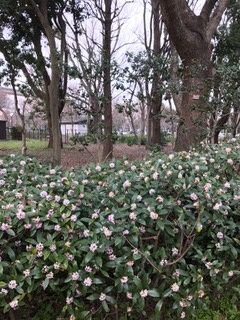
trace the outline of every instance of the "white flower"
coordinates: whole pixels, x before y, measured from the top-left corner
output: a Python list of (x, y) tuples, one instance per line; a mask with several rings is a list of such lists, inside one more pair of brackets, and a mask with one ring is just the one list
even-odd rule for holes
[(23, 273), (26, 277), (29, 276), (30, 276), (30, 271), (31, 270), (27, 269), (23, 271)]
[(101, 167), (99, 166), (100, 165), (96, 166), (95, 170), (96, 168), (96, 171), (100, 172), (98, 171), (101, 171)]
[(74, 280), (75, 281), (79, 279), (79, 273), (78, 272), (74, 272), (71, 276), (72, 280)]
[(172, 247), (172, 255), (174, 256), (178, 254), (178, 249), (174, 247), (173, 249)]
[(109, 194), (110, 199), (111, 198), (114, 198), (115, 195), (114, 192), (111, 191)]
[(144, 289), (140, 291), (140, 296), (144, 298), (148, 296), (148, 290), (146, 289)]
[(195, 193), (191, 193), (193, 194), (190, 194), (190, 199), (194, 201), (198, 199), (197, 195)]
[(15, 280), (11, 280), (8, 284), (8, 287), (11, 289), (15, 289), (17, 286), (17, 282)]
[(48, 279), (52, 279), (54, 277), (53, 272), (49, 272), (51, 273), (46, 274), (46, 278)]
[(130, 187), (131, 186), (131, 182), (130, 184), (129, 180), (127, 180), (123, 183), (123, 187), (126, 188)]
[(61, 269), (60, 268), (60, 263), (59, 262), (55, 262), (54, 265), (53, 265), (55, 270)]
[(92, 285), (92, 279), (89, 277), (88, 277), (84, 280), (83, 284), (88, 287)]
[(233, 165), (233, 160), (232, 159), (228, 159), (227, 162), (228, 164)]
[(165, 266), (167, 264), (167, 260), (166, 259), (162, 259), (160, 262), (161, 267), (162, 266)]
[(179, 290), (179, 285), (177, 283), (173, 283), (175, 284), (172, 284), (171, 289), (173, 292), (178, 292)]
[(182, 319), (185, 318), (186, 315), (185, 312), (181, 312), (180, 318)]
[(157, 180), (159, 175), (157, 172), (155, 172), (152, 174), (152, 178), (155, 180)]
[(127, 297), (128, 299), (132, 299), (132, 293), (131, 292), (127, 292)]
[(96, 251), (98, 247), (96, 243), (92, 243), (89, 247), (89, 248), (91, 252), (95, 252)]
[(115, 164), (113, 163), (111, 163), (109, 164), (110, 168), (114, 168), (115, 166)]
[(219, 210), (219, 209), (222, 205), (221, 201), (220, 203), (216, 203), (213, 207), (213, 210), (217, 210), (215, 211)]
[(103, 227), (102, 229), (104, 234), (106, 237), (110, 237), (112, 235), (112, 231), (110, 231), (107, 227)]
[(18, 300), (14, 299), (15, 300), (12, 300), (9, 304), (12, 309), (16, 309), (18, 306)]
[(203, 290), (199, 290), (198, 293), (198, 297), (200, 297), (200, 298), (204, 296), (204, 294), (205, 294)]
[(229, 271), (228, 274), (229, 277), (231, 277), (235, 274), (234, 273), (233, 271)]
[(137, 206), (135, 203), (132, 203), (130, 208), (131, 210), (135, 210)]
[(143, 200), (142, 199), (142, 196), (140, 195), (138, 195), (136, 199), (139, 201)]
[(101, 293), (99, 297), (100, 302), (101, 301), (104, 301), (106, 299), (106, 295), (103, 293)]
[(207, 262), (205, 265), (207, 269), (211, 269), (212, 263), (211, 262)]
[(71, 304), (73, 301), (73, 297), (67, 297), (66, 300), (66, 304)]
[(154, 220), (158, 219), (158, 214), (152, 211), (150, 213), (150, 217), (153, 221)]
[(64, 199), (63, 201), (63, 205), (67, 206), (70, 202), (68, 199)]
[(129, 214), (129, 218), (132, 220), (136, 220), (137, 218), (137, 216), (135, 212), (132, 212)]
[(230, 188), (230, 183), (228, 182), (227, 181), (224, 185), (225, 188)]
[(163, 201), (163, 198), (159, 195), (156, 197), (156, 201), (160, 203), (164, 202)]
[(17, 218), (20, 220), (25, 218), (25, 212), (24, 212), (20, 210), (18, 210), (18, 212), (16, 214)]
[(217, 234), (217, 238), (220, 239), (222, 239), (224, 235), (223, 234), (222, 232), (218, 232)]
[(155, 191), (154, 189), (150, 189), (149, 192), (150, 195), (152, 195), (156, 192)]
[(0, 292), (1, 294), (6, 295), (8, 294), (8, 290), (7, 290), (3, 288), (2, 288)]
[(126, 283), (128, 282), (128, 277), (127, 276), (123, 276), (121, 279), (121, 283), (125, 284)]
[(183, 298), (179, 303), (179, 305), (183, 308), (187, 307), (187, 304), (185, 300)]

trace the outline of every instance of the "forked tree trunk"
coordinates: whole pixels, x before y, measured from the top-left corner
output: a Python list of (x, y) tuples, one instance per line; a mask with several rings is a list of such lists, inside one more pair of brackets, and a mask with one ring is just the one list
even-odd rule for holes
[(175, 147), (175, 151), (188, 150), (193, 146), (196, 145), (206, 137), (207, 129), (207, 122), (206, 101), (209, 91), (209, 85), (208, 81), (211, 77), (211, 69), (210, 62), (212, 49), (211, 40), (221, 19), (223, 13), (231, 0), (205, 0), (200, 14), (196, 15), (190, 8), (187, 1), (183, 0), (159, 0), (164, 21), (167, 27), (171, 40), (177, 51), (181, 59), (184, 66), (183, 91), (180, 112), (180, 116)]

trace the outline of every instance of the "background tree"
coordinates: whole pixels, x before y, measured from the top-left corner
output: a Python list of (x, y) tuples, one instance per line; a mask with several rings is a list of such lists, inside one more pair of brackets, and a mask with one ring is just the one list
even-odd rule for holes
[(219, 133), (226, 128), (235, 137), (240, 121), (240, 110), (239, 106), (240, 96), (240, 66), (239, 62), (240, 50), (240, 36), (239, 32), (240, 24), (240, 5), (238, 1), (232, 0), (225, 14), (224, 21), (218, 29), (214, 39), (215, 47), (213, 53), (213, 62), (215, 70), (214, 76), (212, 98), (210, 102), (210, 106), (213, 110), (210, 120), (210, 131), (211, 141), (214, 143), (218, 143)]
[(42, 1), (26, 0), (16, 1), (8, 0), (6, 6), (0, 10), (1, 27), (0, 50), (4, 55), (6, 60), (24, 75), (34, 94), (45, 103), (48, 122), (50, 141), (49, 146), (53, 148), (53, 164), (61, 163), (61, 139), (59, 117), (65, 103), (65, 97), (67, 86), (67, 68), (68, 52), (66, 46), (66, 27), (63, 18), (63, 13), (67, 8), (67, 1), (57, 1), (53, 2), (46, 0)]
[[(71, 70), (72, 74), (80, 83), (80, 91), (82, 94), (77, 99), (79, 102), (81, 110), (87, 105), (86, 112), (91, 115), (91, 132), (99, 137), (99, 142), (103, 140), (103, 148), (101, 158), (106, 159), (112, 157), (112, 106), (114, 83), (114, 79), (118, 71), (118, 67), (114, 59), (118, 51), (121, 47), (119, 40), (121, 29), (123, 23), (122, 16), (123, 9), (130, 1), (106, 1), (92, 0), (87, 2), (89, 16), (83, 23), (79, 22), (78, 16), (74, 16), (74, 24), (69, 23), (69, 27), (73, 36), (69, 44), (71, 51), (71, 62), (73, 66)], [(74, 95), (71, 96), (74, 100)]]
[(177, 51), (180, 57), (184, 67), (183, 82), (183, 89), (180, 113), (180, 117), (175, 147), (175, 151), (188, 150), (191, 146), (196, 145), (206, 137), (207, 133), (206, 128), (207, 124), (206, 106), (207, 108), (206, 96), (208, 96), (210, 89), (210, 80), (212, 76), (211, 56), (212, 52), (212, 46), (211, 41), (224, 12), (229, 3), (229, 0), (206, 0), (199, 15), (195, 14), (188, 4), (185, 0), (159, 0), (163, 19), (167, 27), (171, 40)]

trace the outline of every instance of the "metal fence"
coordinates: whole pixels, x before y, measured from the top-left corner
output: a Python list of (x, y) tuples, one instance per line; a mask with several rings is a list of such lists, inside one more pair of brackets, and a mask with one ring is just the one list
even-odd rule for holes
[[(42, 140), (47, 140), (48, 138), (48, 133), (47, 129), (29, 129), (27, 130), (26, 131), (26, 137), (27, 139)], [(22, 140), (22, 134), (18, 127), (7, 127), (6, 130), (6, 140)]]

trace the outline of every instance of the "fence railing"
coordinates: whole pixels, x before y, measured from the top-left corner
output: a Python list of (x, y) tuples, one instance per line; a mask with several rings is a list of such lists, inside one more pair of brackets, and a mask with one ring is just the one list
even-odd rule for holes
[[(48, 138), (48, 131), (45, 129), (29, 129), (27, 130), (26, 131), (26, 137), (27, 139), (42, 140), (47, 140)], [(6, 139), (9, 140), (22, 140), (22, 134), (20, 130), (16, 127), (7, 127), (6, 130)]]

